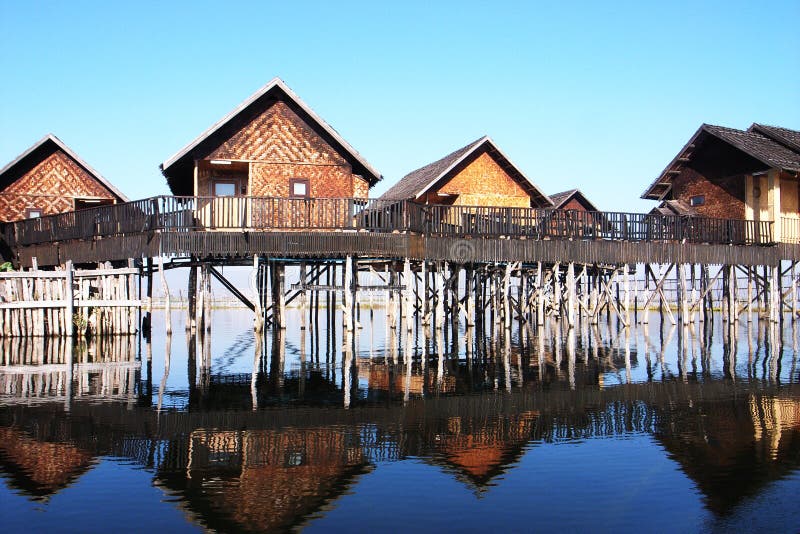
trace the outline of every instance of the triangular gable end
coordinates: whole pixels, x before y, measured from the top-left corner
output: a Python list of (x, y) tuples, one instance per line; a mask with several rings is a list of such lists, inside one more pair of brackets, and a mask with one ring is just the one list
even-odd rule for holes
[(182, 183), (191, 179), (195, 160), (204, 158), (241, 131), (241, 129), (254, 120), (278, 102), (285, 102), (296, 115), (352, 166), (353, 173), (361, 176), (372, 186), (383, 178), (363, 157), (301, 99), (279, 78), (274, 78), (195, 139), (159, 166), (174, 193), (185, 193), (192, 188)]
[(746, 170), (761, 167), (765, 170), (769, 168), (780, 168), (790, 170), (800, 170), (800, 154), (752, 128), (747, 131), (706, 124), (703, 124), (661, 173), (642, 194), (640, 198), (652, 200), (664, 200), (671, 191), (673, 180), (687, 167), (691, 167), (696, 164), (697, 156), (702, 154), (711, 140), (715, 140), (719, 146), (726, 146), (739, 155), (737, 163), (729, 161), (730, 157), (716, 159), (732, 165), (742, 167)]
[[(509, 176), (521, 186), (530, 196), (533, 202), (541, 206), (553, 206), (552, 201), (500, 150), (488, 136), (485, 136), (465, 148), (453, 153), (442, 170), (420, 185), (413, 194), (414, 199), (419, 199), (436, 185), (445, 183), (457, 174), (459, 170), (482, 154), (484, 150), (502, 169)], [(411, 177), (419, 171), (408, 174), (404, 180)], [(438, 163), (436, 162), (419, 170), (423, 170)]]
[(67, 156), (70, 160), (104, 188), (119, 202), (129, 202), (128, 198), (98, 172), (90, 166), (56, 136), (51, 133), (45, 136), (0, 170), (0, 191), (5, 189), (38, 165), (48, 157), (59, 150)]

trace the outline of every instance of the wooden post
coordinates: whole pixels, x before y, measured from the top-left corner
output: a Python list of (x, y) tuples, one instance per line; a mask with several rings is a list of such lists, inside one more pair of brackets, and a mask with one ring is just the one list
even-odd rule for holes
[(624, 308), (624, 320), (626, 325), (630, 325), (630, 277), (629, 266), (626, 262), (623, 266), (623, 300), (622, 304)]
[(196, 301), (197, 279), (197, 266), (191, 264), (189, 273), (188, 288), (188, 309), (186, 321), (186, 331), (195, 331), (196, 329), (195, 317), (196, 311)]
[(422, 326), (427, 326), (431, 323), (429, 322), (430, 304), (428, 296), (429, 294), (429, 288), (427, 268), (427, 260), (423, 260), (421, 263), (421, 276), (423, 284), (422, 313), (423, 314), (422, 321)]
[(466, 310), (466, 316), (467, 314), (466, 323), (467, 327), (471, 327), (475, 326), (475, 296), (476, 288), (474, 287), (475, 283), (475, 273), (473, 267), (468, 267), (465, 272), (465, 276)]
[[(409, 258), (405, 258), (404, 263), (404, 275), (403, 275), (405, 287), (404, 292), (405, 316), (406, 328), (407, 332), (411, 332), (413, 328), (413, 323), (412, 319), (413, 315), (412, 304), (412, 273)], [(406, 337), (410, 338), (410, 334)]]
[(536, 324), (540, 326), (544, 325), (544, 287), (542, 267), (542, 262), (537, 262), (536, 290), (537, 294), (537, 320)]
[(723, 271), (722, 279), (723, 277), (722, 305), (722, 310), (723, 322), (726, 322), (732, 319), (730, 316), (730, 272), (730, 265), (725, 265), (722, 267)]
[[(299, 283), (301, 284), (300, 301), (300, 326), (302, 343), (304, 344), (305, 336), (304, 332), (307, 328), (307, 320), (306, 315), (307, 301), (306, 278), (306, 263), (302, 261), (299, 268)], [(304, 358), (304, 351), (301, 352)]]
[[(259, 255), (253, 255), (253, 269), (250, 274), (249, 283), (251, 291), (254, 297), (254, 330), (259, 338), (264, 326), (264, 313), (262, 295), (263, 288), (258, 277), (261, 264)], [(275, 310), (273, 309), (273, 315)]]
[(753, 268), (748, 265), (747, 272), (747, 322), (752, 323), (753, 305)]
[(576, 288), (574, 262), (569, 262), (567, 270), (567, 321), (570, 328), (574, 328), (575, 324)]
[(562, 291), (560, 277), (560, 264), (558, 261), (553, 268), (553, 300), (552, 304), (554, 313), (556, 317), (561, 317), (562, 295)]
[(165, 326), (167, 335), (171, 335), (172, 331), (170, 299), (170, 294), (165, 275), (163, 263), (163, 257), (159, 255), (159, 267), (162, 290), (164, 294), (165, 302)]
[(797, 262), (793, 262), (790, 271), (790, 280), (792, 285), (791, 294), (791, 302), (792, 322), (795, 322), (797, 320), (798, 312), (798, 295), (797, 282), (795, 272)]
[(769, 286), (769, 314), (770, 322), (775, 323), (779, 321), (781, 313), (780, 307), (781, 303), (780, 287), (779, 280), (780, 264), (777, 266), (769, 266), (770, 275)]
[(737, 286), (736, 279), (736, 270), (735, 266), (731, 266), (728, 273), (729, 279), (728, 286), (730, 295), (729, 298), (729, 304), (730, 308), (729, 313), (730, 321), (734, 323), (738, 322)]
[(352, 332), (354, 328), (353, 319), (352, 285), (353, 275), (353, 265), (352, 256), (347, 256), (345, 263), (343, 286), (344, 295), (343, 322), (347, 332)]
[(65, 332), (69, 339), (67, 341), (68, 345), (72, 345), (72, 339), (74, 328), (74, 324), (73, 320), (74, 316), (74, 293), (73, 284), (74, 277), (73, 264), (71, 260), (67, 260), (65, 266), (66, 275), (65, 284), (66, 309), (65, 312), (66, 326), (66, 332)]
[(643, 299), (645, 303), (642, 312), (642, 318), (641, 322), (645, 325), (649, 323), (650, 293), (649, 288), (649, 282), (652, 271), (652, 267), (648, 262), (644, 267), (644, 292)]
[(688, 312), (687, 292), (685, 270), (685, 264), (679, 264), (675, 267), (677, 268), (676, 273), (678, 280), (678, 302), (677, 302), (679, 313), (679, 321), (681, 325), (687, 325), (689, 321)]
[[(511, 312), (512, 314), (511, 299), (510, 280), (512, 267), (512, 263), (507, 263), (505, 267), (505, 272), (503, 280), (502, 296), (503, 302), (503, 323), (506, 331), (510, 330), (511, 326)], [(506, 336), (510, 335), (507, 331)]]

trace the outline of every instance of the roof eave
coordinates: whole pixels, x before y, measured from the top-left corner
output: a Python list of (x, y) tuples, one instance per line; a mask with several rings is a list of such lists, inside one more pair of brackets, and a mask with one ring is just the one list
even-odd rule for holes
[[(699, 136), (704, 131), (711, 133), (706, 130), (707, 124), (703, 123), (689, 140), (658, 176), (642, 194), (639, 198), (647, 200), (661, 200), (668, 193), (672, 186), (670, 181), (666, 182), (663, 180), (668, 180), (667, 175), (690, 146), (694, 144)], [(665, 191), (659, 195), (652, 191), (660, 185), (665, 186)]]

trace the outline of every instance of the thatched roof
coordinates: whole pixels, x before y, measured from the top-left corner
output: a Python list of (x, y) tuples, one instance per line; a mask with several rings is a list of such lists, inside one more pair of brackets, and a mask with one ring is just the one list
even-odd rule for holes
[(72, 150), (57, 137), (50, 132), (41, 139), (0, 170), (0, 190), (4, 189), (13, 183), (32, 169), (46, 158), (58, 150), (60, 150), (70, 158), (81, 168), (105, 188), (120, 202), (129, 202), (128, 198), (98, 172), (90, 166)]
[(529, 193), (534, 203), (543, 206), (552, 206), (552, 201), (523, 173), (515, 166), (503, 152), (498, 149), (494, 143), (487, 135), (449, 154), (438, 160), (411, 172), (405, 176), (380, 197), (389, 200), (400, 200), (415, 199), (420, 197), (436, 184), (450, 178), (458, 172), (463, 164), (467, 163), (485, 151), (515, 180)]

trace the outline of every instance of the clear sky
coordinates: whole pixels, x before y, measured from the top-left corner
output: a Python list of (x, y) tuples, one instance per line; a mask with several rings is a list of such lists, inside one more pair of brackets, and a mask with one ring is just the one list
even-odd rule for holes
[(754, 121), (800, 130), (800, 0), (779, 1), (605, 2), (400, 1), (338, 2), (65, 1), (0, 0), (0, 167), (51, 131), (132, 199), (169, 192), (157, 166), (275, 76), (279, 76), (385, 176), (372, 193), (376, 197), (403, 175), (486, 134), (547, 194), (578, 187), (602, 210), (645, 211), (654, 205), (638, 197), (703, 122), (745, 129)]

